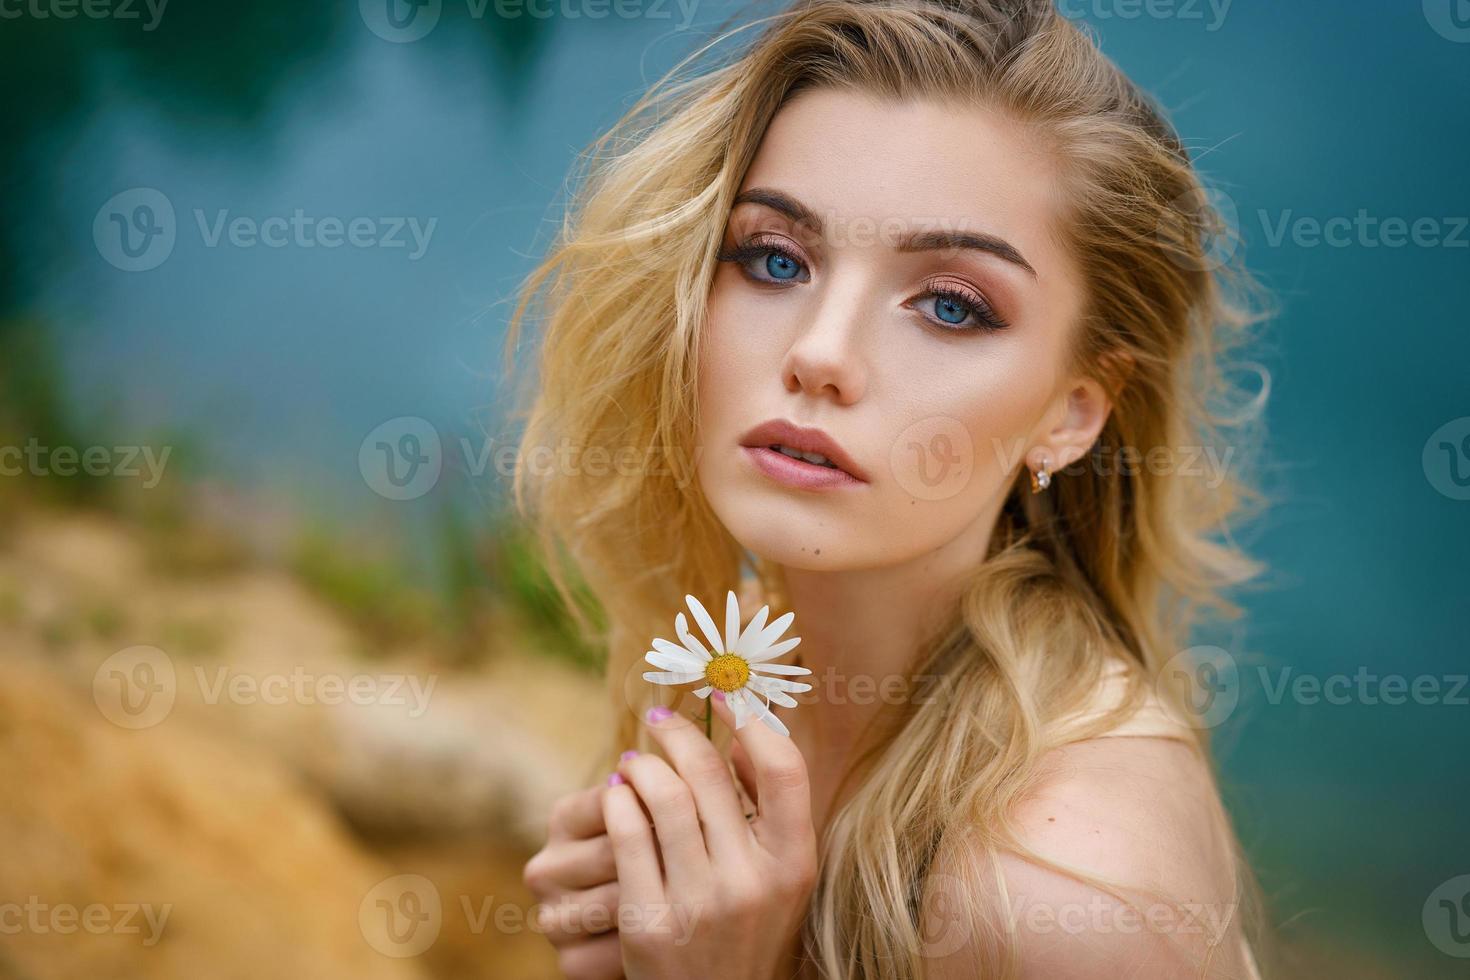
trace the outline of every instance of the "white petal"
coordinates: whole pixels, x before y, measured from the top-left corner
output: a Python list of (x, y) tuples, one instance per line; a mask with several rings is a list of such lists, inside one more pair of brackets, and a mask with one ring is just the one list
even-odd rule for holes
[(774, 688), (769, 688), (756, 682), (756, 677), (751, 677), (750, 684), (750, 690), (759, 693), (768, 699), (789, 708), (797, 707), (797, 700), (787, 693)]
[(758, 662), (751, 665), (752, 670), (766, 673), (790, 675), (798, 675), (811, 674), (813, 670), (802, 666), (772, 663), (762, 663)]
[(713, 652), (724, 652), (720, 636), (710, 615), (694, 596), (686, 594), (685, 600), (689, 605), (695, 620), (711, 646)]
[(778, 733), (789, 737), (789, 729), (772, 713), (768, 707), (756, 699), (752, 699), (753, 703), (752, 707), (757, 717)]
[(773, 646), (753, 652), (746, 659), (753, 663), (771, 660), (782, 655), (800, 644), (801, 637), (793, 637)]
[(682, 611), (676, 615), (676, 631), (686, 649), (698, 656), (704, 661), (712, 659), (711, 655), (698, 640), (690, 633), (687, 619)]
[(684, 656), (693, 666), (689, 669), (702, 668), (712, 658), (701, 648), (697, 651), (690, 650), (687, 646), (682, 646), (660, 638), (655, 638), (652, 644), (656, 650), (674, 656)]
[(677, 672), (704, 671), (704, 663), (695, 661), (693, 655), (686, 651), (682, 651), (682, 655), (677, 653), (659, 652), (650, 651), (644, 655), (644, 660), (653, 666)]
[(724, 649), (728, 652), (735, 652), (740, 634), (740, 612), (737, 597), (735, 591), (727, 591), (725, 626), (725, 642)]
[(703, 699), (708, 697), (714, 689), (711, 685), (706, 685), (693, 691), (696, 696)]
[(664, 684), (679, 684), (704, 679), (704, 671), (684, 672), (661, 672), (649, 671), (642, 674), (643, 678), (653, 683)]
[(764, 628), (769, 611), (769, 605), (764, 605), (756, 614), (738, 639), (736, 645), (740, 648), (735, 651), (744, 655), (747, 651), (755, 649), (755, 643), (756, 639)]
[(749, 709), (747, 701), (750, 696), (746, 690), (742, 689), (732, 694), (727, 694), (727, 702), (730, 706), (734, 715), (736, 730), (744, 726)]
[(747, 684), (754, 689), (763, 693), (771, 691), (782, 691), (798, 693), (802, 693), (812, 689), (812, 685), (801, 682), (788, 681), (783, 679), (758, 676), (754, 675), (749, 678)]
[(758, 646), (764, 648), (774, 643), (790, 625), (794, 619), (794, 612), (788, 611), (764, 629), (759, 635)]

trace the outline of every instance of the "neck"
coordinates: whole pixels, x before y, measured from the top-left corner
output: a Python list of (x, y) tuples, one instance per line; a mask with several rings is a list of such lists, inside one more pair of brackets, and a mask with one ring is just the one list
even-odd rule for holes
[(912, 675), (923, 641), (948, 618), (968, 579), (984, 558), (996, 514), (987, 513), (944, 546), (893, 566), (835, 571), (783, 567), (790, 608), (796, 613), (795, 632), (803, 638), (797, 652), (800, 664), (811, 669), (812, 691), (799, 698), (801, 706), (783, 716), (809, 748), (845, 754), (869, 722), (885, 707), (899, 705), (915, 694)]

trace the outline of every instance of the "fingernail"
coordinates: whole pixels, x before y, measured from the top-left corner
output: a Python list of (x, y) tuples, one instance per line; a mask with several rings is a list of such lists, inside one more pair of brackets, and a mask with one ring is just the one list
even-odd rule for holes
[(612, 772), (607, 779), (607, 785), (612, 786), (622, 784), (624, 781), (620, 773), (616, 772)]
[(718, 690), (713, 691), (711, 696), (719, 701), (724, 702), (726, 698), (724, 691)]
[(636, 749), (630, 749), (620, 753), (620, 760), (626, 760), (636, 756), (638, 753)]
[(646, 714), (646, 720), (650, 723), (657, 723), (671, 716), (674, 712), (669, 707), (662, 705), (656, 705), (648, 710)]

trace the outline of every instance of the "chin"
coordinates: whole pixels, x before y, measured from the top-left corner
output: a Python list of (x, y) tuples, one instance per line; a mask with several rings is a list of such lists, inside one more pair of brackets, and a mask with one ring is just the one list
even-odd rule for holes
[(776, 528), (761, 527), (748, 534), (732, 534), (740, 544), (752, 553), (765, 560), (786, 568), (817, 571), (835, 571), (847, 567), (847, 561), (841, 553), (841, 546), (821, 543), (821, 539), (815, 537), (811, 540), (798, 540)]
[(851, 566), (862, 551), (865, 538), (862, 527), (872, 528), (869, 522), (856, 520), (855, 515), (840, 513), (820, 495), (754, 487), (731, 474), (721, 474), (711, 483), (701, 471), (701, 480), (707, 500), (718, 519), (738, 544), (760, 558), (788, 568), (831, 571)]

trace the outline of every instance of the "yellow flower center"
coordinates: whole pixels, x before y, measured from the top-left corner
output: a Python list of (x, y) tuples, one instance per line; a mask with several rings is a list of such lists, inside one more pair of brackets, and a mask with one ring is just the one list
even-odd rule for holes
[(705, 677), (709, 684), (722, 692), (729, 693), (741, 689), (749, 678), (750, 669), (746, 660), (741, 656), (726, 653), (715, 656), (706, 664)]

